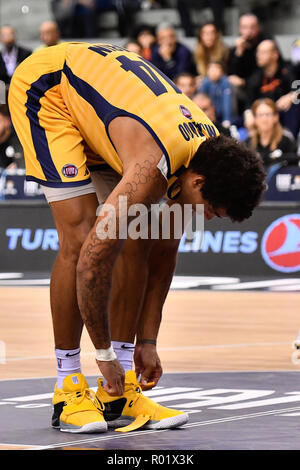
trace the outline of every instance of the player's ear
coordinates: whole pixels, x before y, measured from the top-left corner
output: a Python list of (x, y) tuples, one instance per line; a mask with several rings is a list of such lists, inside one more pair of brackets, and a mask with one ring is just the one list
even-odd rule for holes
[(201, 189), (205, 181), (205, 176), (203, 175), (195, 175), (192, 183), (195, 188)]

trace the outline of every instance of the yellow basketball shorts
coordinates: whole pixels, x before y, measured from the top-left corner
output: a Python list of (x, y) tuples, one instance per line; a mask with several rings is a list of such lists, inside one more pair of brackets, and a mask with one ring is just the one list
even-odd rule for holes
[(52, 187), (71, 187), (85, 185), (91, 183), (90, 170), (96, 167), (100, 169), (102, 165), (97, 157), (86, 145), (79, 131), (74, 124), (60, 92), (61, 70), (53, 70), (53, 64), (45, 62), (41, 64), (34, 60), (34, 53), (20, 65), (13, 76), (9, 92), (9, 106), (12, 122), (24, 150), (26, 170), (26, 180), (35, 181), (45, 186)]

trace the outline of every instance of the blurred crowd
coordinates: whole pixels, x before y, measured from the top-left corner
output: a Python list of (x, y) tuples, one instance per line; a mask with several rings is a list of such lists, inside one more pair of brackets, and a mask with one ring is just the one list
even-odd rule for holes
[[(266, 169), (277, 163), (300, 165), (300, 108), (298, 104), (300, 97), (300, 74), (300, 39), (291, 44), (290, 59), (285, 61), (276, 40), (261, 25), (258, 17), (253, 13), (243, 14), (239, 20), (239, 33), (233, 45), (229, 47), (223, 40), (223, 1), (211, 2), (215, 20), (201, 25), (195, 33), (196, 44), (193, 50), (179, 40), (175, 29), (171, 24), (163, 23), (154, 28), (148, 25), (137, 25), (130, 19), (139, 8), (159, 8), (165, 6), (163, 1), (143, 0), (51, 0), (54, 21), (46, 21), (40, 25), (40, 47), (50, 47), (70, 37), (97, 38), (96, 13), (114, 8), (118, 11), (120, 42), (126, 49), (135, 52), (151, 62), (170, 78), (175, 84), (209, 116), (221, 133), (239, 139), (255, 149), (260, 154)], [(35, 51), (28, 50), (18, 43), (14, 29), (10, 26), (2, 26), (0, 33), (1, 50), (0, 57), (0, 81), (4, 82), (7, 90), (13, 73), (18, 64)], [(0, 119), (0, 168), (24, 167), (23, 155), (9, 118), (9, 114), (5, 106), (1, 106)], [(177, 5), (186, 35), (194, 34), (186, 2), (178, 0)]]

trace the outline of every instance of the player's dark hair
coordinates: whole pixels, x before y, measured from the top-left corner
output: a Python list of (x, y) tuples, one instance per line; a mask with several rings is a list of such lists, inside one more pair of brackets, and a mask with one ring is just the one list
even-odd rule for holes
[(234, 221), (240, 222), (250, 217), (254, 208), (259, 204), (262, 194), (266, 187), (265, 182), (265, 173), (261, 158), (256, 152), (249, 148), (244, 144), (224, 135), (222, 135), (208, 139), (201, 144), (190, 164), (189, 168), (194, 172), (205, 176), (205, 180), (202, 188), (202, 195), (204, 199), (210, 203), (215, 210), (219, 208), (224, 208), (228, 216)]

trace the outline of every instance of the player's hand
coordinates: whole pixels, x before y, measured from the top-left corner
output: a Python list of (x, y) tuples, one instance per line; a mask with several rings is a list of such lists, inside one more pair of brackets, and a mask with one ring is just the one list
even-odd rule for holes
[(235, 48), (236, 46), (235, 53), (238, 56), (244, 55), (243, 54), (245, 51), (247, 46), (247, 42), (245, 38), (241, 37), (238, 37), (235, 43)]
[(124, 394), (125, 373), (123, 368), (119, 362), (117, 358), (112, 361), (100, 361), (96, 360), (97, 363), (102, 374), (106, 381), (104, 388), (110, 395), (115, 396), (120, 396)]
[(156, 350), (156, 346), (151, 344), (136, 344), (135, 349), (134, 356), (135, 370), (137, 377), (141, 376), (139, 381), (142, 388), (142, 390), (148, 390), (156, 386), (162, 374), (162, 369), (159, 357)]
[(292, 93), (288, 93), (288, 94), (281, 96), (276, 102), (277, 108), (281, 111), (288, 111), (291, 106), (293, 102), (293, 95)]
[(170, 60), (174, 51), (174, 49), (173, 45), (170, 44), (166, 42), (166, 43), (161, 44), (159, 48), (159, 52), (162, 58), (166, 61)]

